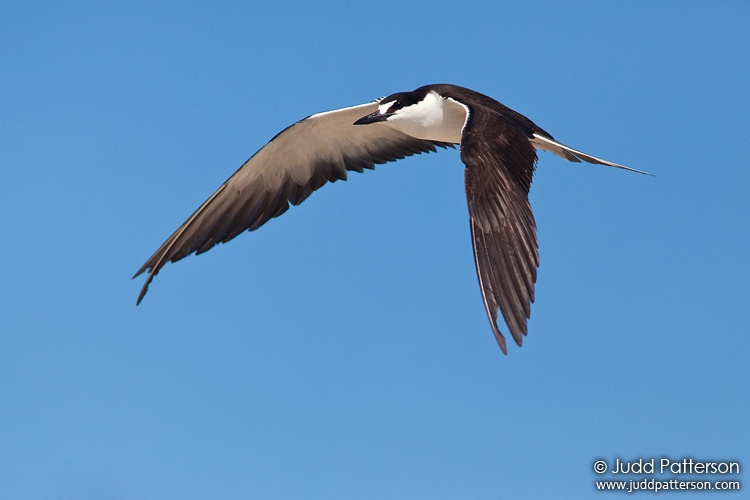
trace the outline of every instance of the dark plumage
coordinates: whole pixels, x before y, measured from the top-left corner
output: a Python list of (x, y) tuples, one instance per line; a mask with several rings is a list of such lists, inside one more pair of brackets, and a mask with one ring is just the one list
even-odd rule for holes
[(438, 84), (395, 94), (371, 103), (313, 115), (294, 124), (278, 134), (246, 162), (164, 242), (135, 274), (150, 272), (138, 298), (140, 304), (154, 277), (167, 262), (175, 262), (194, 252), (199, 255), (219, 243), (227, 242), (245, 230), (254, 230), (287, 210), (290, 204), (297, 205), (328, 181), (345, 180), (349, 170), (361, 172), (378, 164), (460, 143), (461, 158), (465, 166), (465, 184), (476, 267), (485, 306), (495, 336), (503, 352), (507, 353), (506, 342), (496, 323), (500, 310), (515, 341), (520, 346), (527, 329), (539, 261), (536, 228), (528, 197), (537, 158), (536, 149), (546, 149), (570, 161), (584, 161), (633, 170), (586, 154), (563, 145), (529, 119), (482, 94), (456, 85)]

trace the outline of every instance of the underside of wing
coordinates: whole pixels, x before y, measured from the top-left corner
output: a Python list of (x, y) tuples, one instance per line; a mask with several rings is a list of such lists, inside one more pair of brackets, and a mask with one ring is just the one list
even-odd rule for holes
[(296, 123), (282, 131), (247, 161), (178, 228), (146, 262), (133, 277), (148, 271), (148, 276), (139, 296), (138, 303), (143, 299), (153, 278), (167, 262), (175, 262), (192, 253), (201, 254), (219, 243), (227, 242), (242, 232), (256, 229), (272, 218), (283, 214), (291, 204), (297, 205), (328, 181), (345, 180), (349, 170), (361, 172), (381, 164), (415, 154), (433, 151), (451, 144), (416, 139), (381, 123), (366, 125), (352, 125), (357, 119), (376, 110), (377, 102), (312, 115)]

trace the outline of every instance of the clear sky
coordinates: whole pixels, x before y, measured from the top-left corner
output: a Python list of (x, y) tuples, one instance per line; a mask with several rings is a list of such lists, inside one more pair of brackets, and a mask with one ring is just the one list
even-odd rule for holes
[[(42, 2), (10, 0), (0, 11), (0, 232), (3, 238), (0, 266), (0, 497), (14, 499), (478, 498), (569, 499), (604, 498), (594, 488), (593, 462), (658, 458), (750, 461), (749, 210), (750, 6), (747, 2), (403, 2), (123, 2)], [(441, 81), (463, 85), (501, 100), (574, 148), (657, 175), (648, 177), (598, 166), (571, 164), (542, 151), (531, 195), (539, 232), (541, 261), (535, 302), (524, 346), (502, 356), (487, 322), (475, 274), (459, 154), (452, 150), (399, 161), (326, 187), (259, 230), (162, 269), (141, 306), (134, 306), (143, 279), (129, 279), (154, 250), (243, 162), (282, 128), (311, 113), (367, 102), (387, 94)], [(746, 471), (729, 478), (750, 484)], [(707, 498), (695, 492), (670, 497)]]

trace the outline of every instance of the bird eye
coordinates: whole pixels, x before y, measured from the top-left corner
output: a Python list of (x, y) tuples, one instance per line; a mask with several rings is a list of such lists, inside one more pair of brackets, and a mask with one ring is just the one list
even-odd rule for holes
[(399, 93), (400, 94), (393, 94), (385, 98), (381, 101), (382, 105), (388, 112), (392, 113), (396, 111), (409, 105), (408, 99), (403, 94)]

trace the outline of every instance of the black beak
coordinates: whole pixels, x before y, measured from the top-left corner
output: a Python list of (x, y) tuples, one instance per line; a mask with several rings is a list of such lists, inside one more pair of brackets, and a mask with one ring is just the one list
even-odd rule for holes
[(361, 118), (354, 122), (354, 125), (361, 125), (374, 123), (384, 121), (392, 114), (388, 113), (382, 114), (378, 111), (372, 113)]

